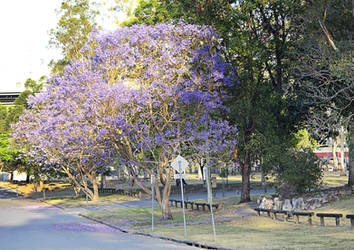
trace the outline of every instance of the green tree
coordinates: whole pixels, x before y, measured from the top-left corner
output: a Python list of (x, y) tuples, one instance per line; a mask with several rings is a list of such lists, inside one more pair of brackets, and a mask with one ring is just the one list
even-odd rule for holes
[(34, 174), (39, 175), (39, 168), (28, 163), (28, 162), (23, 156), (21, 152), (10, 147), (9, 137), (8, 135), (10, 131), (12, 124), (16, 123), (21, 115), (23, 114), (24, 110), (29, 108), (28, 103), (28, 99), (30, 96), (40, 92), (44, 85), (46, 80), (46, 76), (42, 76), (38, 81), (36, 81), (30, 78), (26, 80), (24, 85), (26, 89), (25, 91), (21, 92), (19, 96), (14, 100), (14, 106), (9, 108), (0, 105), (0, 159), (2, 168), (6, 171), (11, 172), (11, 179), (13, 176), (13, 172), (16, 170), (20, 172), (27, 172), (27, 181), (29, 181), (29, 176)]
[(20, 94), (15, 100), (14, 102), (14, 106), (9, 108), (5, 121), (5, 131), (8, 132), (12, 124), (16, 123), (21, 115), (24, 111), (24, 110), (28, 108), (28, 100), (29, 96), (39, 93), (44, 86), (46, 80), (46, 76), (42, 76), (38, 81), (32, 80), (34, 79), (29, 78), (26, 80), (24, 85), (26, 89), (22, 92)]
[(24, 166), (24, 162), (21, 158), (20, 155), (21, 154), (19, 151), (14, 149), (10, 147), (10, 143), (9, 138), (7, 134), (0, 134), (0, 171), (6, 171), (11, 173), (11, 181), (13, 177), (13, 172), (18, 169), (21, 173), (22, 171)]
[[(319, 141), (323, 142), (332, 137), (334, 149), (336, 139), (341, 130), (342, 125), (346, 129), (348, 137), (347, 141), (350, 141), (350, 137), (353, 133), (353, 126), (354, 94), (353, 49), (352, 37), (353, 23), (353, 10), (351, 0), (343, 0), (321, 1), (318, 0), (314, 1), (304, 1), (306, 7), (304, 12), (298, 17), (297, 21), (301, 38), (295, 47), (297, 57), (294, 61), (294, 72), (295, 78), (293, 90), (297, 95), (302, 95), (304, 100), (312, 106), (306, 122), (309, 131), (316, 136)], [(332, 157), (336, 159), (335, 149)], [(349, 184), (354, 184), (350, 178)], [(344, 163), (341, 168), (344, 172)]]
[(63, 56), (60, 60), (56, 61), (53, 60), (50, 64), (52, 68), (52, 73), (61, 73), (64, 71), (64, 67), (69, 64), (71, 59), (78, 59), (82, 56), (80, 51), (83, 46), (88, 40), (89, 35), (97, 26), (94, 19), (98, 12), (91, 7), (89, 0), (63, 0), (57, 14), (61, 15), (56, 27), (50, 31), (50, 45), (61, 50)]
[(7, 132), (6, 125), (6, 119), (8, 114), (8, 110), (6, 106), (5, 106), (0, 103), (0, 134), (3, 134)]
[[(296, 95), (288, 95), (287, 88), (291, 80), (290, 69), (294, 44), (300, 38), (296, 26), (292, 24), (292, 19), (303, 11), (302, 1), (296, 0), (265, 1), (261, 0), (219, 1), (215, 0), (203, 1), (183, 0), (179, 1), (142, 1), (134, 13), (136, 18), (135, 22), (139, 23), (144, 22), (150, 24), (158, 22), (163, 22), (183, 20), (192, 23), (211, 25), (219, 34), (221, 43), (228, 49), (224, 56), (226, 60), (234, 65), (237, 69), (237, 80), (241, 83), (228, 90), (234, 96), (229, 104), (232, 114), (227, 118), (238, 126), (239, 136), (239, 143), (234, 150), (234, 156), (240, 167), (243, 185), (241, 198), (241, 202), (250, 201), (250, 182), (251, 164), (257, 159), (252, 153), (255, 149), (252, 140), (255, 134), (262, 134), (267, 138), (271, 136), (277, 138), (277, 143), (288, 148), (295, 146), (294, 133), (307, 111), (307, 106), (302, 104)], [(269, 147), (268, 143), (260, 141), (267, 150), (260, 151), (264, 154), (275, 155), (282, 153), (275, 147)]]

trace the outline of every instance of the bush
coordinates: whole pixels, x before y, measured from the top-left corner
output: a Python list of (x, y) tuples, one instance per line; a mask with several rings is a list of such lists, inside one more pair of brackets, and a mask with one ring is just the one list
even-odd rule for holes
[(276, 178), (276, 189), (284, 196), (291, 196), (291, 193), (296, 194), (302, 194), (309, 190), (319, 188), (322, 183), (323, 170), (319, 167), (319, 160), (314, 153), (310, 150), (299, 151), (293, 150), (289, 150), (285, 152), (279, 158), (278, 166), (274, 170)]

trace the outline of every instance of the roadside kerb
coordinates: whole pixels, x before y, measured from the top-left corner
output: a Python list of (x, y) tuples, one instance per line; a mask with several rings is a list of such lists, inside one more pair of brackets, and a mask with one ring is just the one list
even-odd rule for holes
[(66, 208), (62, 206), (55, 204), (50, 203), (45, 200), (41, 199), (34, 199), (32, 200), (39, 201), (48, 205), (53, 206), (60, 209), (65, 210)]
[(154, 238), (171, 241), (173, 242), (185, 244), (191, 246), (208, 249), (229, 250), (236, 250), (233, 248), (227, 248), (219, 246), (209, 244), (201, 242), (186, 240), (170, 237), (154, 234), (143, 232), (138, 231), (120, 227), (109, 222), (87, 216), (82, 214), (77, 214), (80, 216), (86, 219), (100, 223), (118, 230), (124, 233), (126, 233), (145, 236), (149, 237)]

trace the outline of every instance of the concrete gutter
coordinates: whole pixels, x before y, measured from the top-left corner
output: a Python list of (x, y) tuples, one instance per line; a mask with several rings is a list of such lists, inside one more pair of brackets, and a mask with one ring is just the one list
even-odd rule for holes
[(127, 233), (136, 235), (140, 235), (153, 238), (165, 240), (196, 247), (207, 249), (229, 250), (236, 250), (232, 248), (227, 248), (220, 246), (213, 245), (206, 243), (194, 241), (180, 239), (171, 237), (163, 236), (155, 234), (143, 232), (138, 231), (120, 227), (109, 222), (94, 218), (82, 214), (78, 214), (79, 216), (92, 221), (105, 225), (118, 230), (124, 233)]

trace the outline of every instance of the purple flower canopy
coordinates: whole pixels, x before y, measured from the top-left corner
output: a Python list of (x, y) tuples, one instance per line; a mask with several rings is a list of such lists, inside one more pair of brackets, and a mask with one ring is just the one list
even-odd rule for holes
[(160, 163), (178, 153), (197, 154), (201, 152), (215, 153), (229, 150), (235, 143), (236, 129), (228, 124), (219, 114), (229, 112), (223, 104), (224, 88), (231, 85), (235, 78), (232, 69), (222, 60), (216, 34), (210, 27), (184, 24), (175, 25), (171, 24), (159, 24), (155, 26), (138, 25), (120, 28), (114, 32), (106, 34), (93, 32), (89, 41), (81, 50), (82, 58), (66, 66), (64, 74), (52, 77), (46, 91), (38, 94), (29, 101), (31, 108), (22, 115), (19, 121), (13, 128), (13, 136), (16, 142), (23, 145), (27, 154), (38, 161), (51, 166), (73, 162), (86, 165), (90, 168), (97, 168), (109, 164), (114, 159), (122, 164), (144, 162)]

